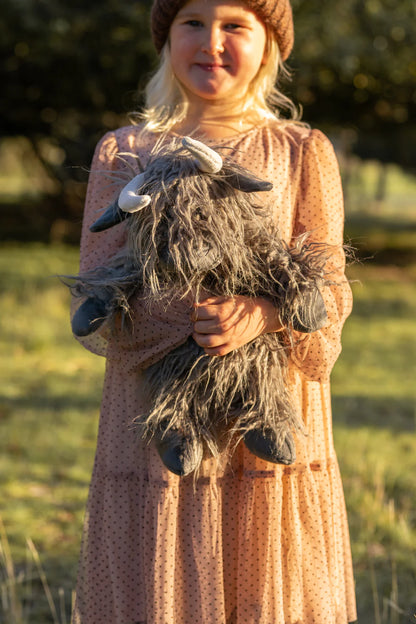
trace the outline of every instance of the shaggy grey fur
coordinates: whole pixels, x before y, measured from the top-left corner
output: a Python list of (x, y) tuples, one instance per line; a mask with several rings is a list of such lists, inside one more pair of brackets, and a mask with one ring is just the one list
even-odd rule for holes
[[(266, 297), (274, 303), (282, 321), (288, 327), (284, 331), (263, 335), (223, 357), (208, 357), (192, 338), (146, 370), (152, 405), (148, 413), (138, 415), (135, 422), (143, 437), (160, 443), (172, 436), (190, 449), (190, 470), (197, 469), (202, 457), (200, 447), (215, 455), (223, 448), (252, 430), (272, 439), (274, 447), (282, 450), (281, 457), (270, 456), (270, 460), (291, 463), (294, 459), (293, 432), (304, 432), (302, 420), (293, 408), (286, 381), (288, 349), (293, 342), (293, 329), (309, 333), (318, 329), (326, 323), (326, 313), (320, 290), (327, 280), (324, 272), (329, 250), (322, 245), (309, 242), (306, 236), (300, 237), (291, 248), (281, 238), (277, 225), (252, 191), (271, 188), (226, 158), (219, 173), (202, 173), (185, 147), (169, 145), (158, 149), (152, 156), (145, 170), (145, 182), (139, 192), (151, 196), (151, 204), (127, 217), (128, 244), (110, 265), (76, 277), (72, 290), (76, 296), (87, 298), (89, 322), (95, 321), (94, 330), (101, 321), (93, 316), (112, 318), (121, 312), (128, 319), (130, 297), (139, 296), (145, 301), (168, 301), (179, 293), (184, 297), (190, 294), (197, 300), (205, 293), (230, 297), (237, 295)], [(125, 218), (115, 203), (106, 213), (104, 228)], [(74, 333), (89, 333), (89, 329), (77, 327), (75, 319)], [(99, 228), (96, 224), (91, 229), (98, 232)]]

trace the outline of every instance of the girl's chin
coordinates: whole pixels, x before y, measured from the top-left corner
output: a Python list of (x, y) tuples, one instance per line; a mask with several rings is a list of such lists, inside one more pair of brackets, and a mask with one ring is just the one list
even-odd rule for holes
[(212, 83), (207, 83), (209, 84), (201, 85), (201, 84), (194, 88), (190, 89), (186, 89), (188, 96), (192, 99), (198, 99), (212, 101), (227, 101), (240, 100), (241, 98), (231, 91), (219, 86)]

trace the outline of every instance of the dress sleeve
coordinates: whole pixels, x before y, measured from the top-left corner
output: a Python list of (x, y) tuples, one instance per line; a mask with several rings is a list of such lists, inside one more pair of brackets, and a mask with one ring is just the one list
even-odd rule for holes
[(115, 175), (117, 171), (122, 169), (121, 161), (116, 156), (119, 151), (115, 134), (111, 132), (105, 135), (97, 145), (92, 161), (91, 170), (88, 183), (81, 236), (80, 255), (80, 272), (85, 272), (95, 267), (105, 265), (111, 257), (115, 255), (126, 242), (126, 233), (124, 224), (119, 224), (105, 231), (97, 233), (90, 232), (89, 228), (97, 220), (100, 215), (116, 198), (120, 190), (120, 180), (118, 184)]
[(295, 364), (308, 379), (316, 381), (327, 381), (334, 365), (341, 351), (341, 331), (344, 323), (352, 308), (352, 296), (350, 287), (345, 275), (345, 256), (343, 246), (344, 212), (342, 187), (337, 159), (329, 139), (318, 130), (312, 130), (303, 145), (302, 169), (295, 216), (294, 237), (309, 231), (311, 240), (324, 243), (330, 246), (330, 256), (326, 265), (328, 277), (332, 284), (325, 287), (323, 293), (328, 315), (328, 322), (324, 328), (311, 334), (297, 334), (297, 342), (292, 353), (292, 359)]
[[(125, 229), (119, 225), (100, 233), (93, 233), (88, 229), (115, 198), (117, 194), (117, 187), (111, 174), (116, 173), (120, 162), (116, 157), (118, 150), (117, 140), (114, 132), (108, 132), (97, 144), (92, 161), (88, 182), (81, 234), (80, 251), (80, 274), (97, 267), (105, 265), (114, 254), (125, 244), (126, 238)], [(86, 337), (74, 336), (85, 348), (98, 355), (106, 356), (109, 333), (108, 328), (105, 323), (99, 330)], [(82, 301), (79, 297), (73, 296), (71, 302), (71, 320)]]
[[(185, 341), (192, 331), (192, 327), (189, 317), (191, 309), (190, 303), (181, 300), (171, 302), (167, 309), (156, 306), (150, 311), (137, 296), (131, 303), (131, 323), (125, 327), (117, 326), (111, 331), (106, 323), (93, 333), (85, 337), (75, 337), (83, 346), (94, 353), (115, 360), (122, 361), (125, 369), (145, 368)], [(100, 266), (106, 266), (127, 242), (127, 231), (124, 222), (98, 233), (92, 233), (89, 228), (106, 208), (115, 200), (126, 180), (123, 176), (125, 172), (123, 161), (116, 157), (120, 150), (116, 133), (110, 132), (105, 135), (97, 145), (92, 162), (88, 184), (84, 212), (80, 248), (80, 273), (85, 272)], [(81, 298), (73, 297), (71, 305), (71, 318), (82, 302)]]

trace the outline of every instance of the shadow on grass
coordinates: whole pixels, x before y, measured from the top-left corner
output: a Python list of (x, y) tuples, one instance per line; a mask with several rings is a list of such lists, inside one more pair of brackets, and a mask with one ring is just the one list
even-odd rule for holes
[(343, 424), (352, 428), (361, 428), (367, 426), (382, 429), (389, 429), (395, 432), (415, 432), (416, 425), (415, 402), (410, 398), (400, 398), (383, 397), (377, 398), (365, 396), (332, 396), (334, 423), (339, 424)]
[(45, 411), (53, 411), (58, 417), (60, 412), (64, 412), (70, 410), (84, 411), (99, 410), (99, 396), (94, 388), (90, 396), (83, 394), (77, 394), (65, 392), (51, 396), (50, 391), (36, 391), (36, 393), (29, 393), (25, 396), (13, 397), (8, 397), (0, 395), (0, 419), (2, 411), (6, 415), (12, 412), (24, 409), (29, 409), (32, 411), (38, 411), (41, 413)]
[(354, 427), (359, 428), (365, 426), (375, 427), (381, 429), (390, 429), (395, 432), (403, 432), (407, 431), (415, 433), (416, 428), (416, 423), (415, 402), (410, 398), (403, 398), (356, 396), (333, 396), (332, 401), (334, 420), (335, 423), (343, 424), (349, 427)]
[(392, 298), (384, 299), (379, 298), (376, 303), (370, 299), (363, 300), (355, 299), (353, 313), (355, 318), (360, 317), (367, 324), (369, 323), (369, 319), (380, 318), (384, 318), (407, 319), (411, 318), (414, 313), (414, 305), (409, 301), (408, 303), (399, 297), (395, 298), (393, 292), (399, 288), (398, 284), (392, 285)]
[(387, 232), (404, 232), (402, 233), (416, 232), (416, 220), (412, 219), (400, 219), (374, 214), (364, 214), (361, 213), (357, 214), (348, 214), (346, 218), (346, 228), (357, 226), (359, 226), (363, 229), (368, 230), (381, 229)]

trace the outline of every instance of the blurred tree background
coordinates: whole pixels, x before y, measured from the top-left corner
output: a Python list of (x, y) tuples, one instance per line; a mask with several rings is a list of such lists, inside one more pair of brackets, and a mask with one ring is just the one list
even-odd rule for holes
[[(95, 143), (104, 132), (127, 122), (127, 113), (140, 107), (140, 90), (157, 61), (150, 38), (148, 25), (151, 0), (132, 2), (125, 0), (90, 0), (87, 5), (79, 0), (3, 0), (0, 33), (2, 96), (0, 102), (0, 126), (1, 204), (2, 216), (1, 239), (78, 241), (87, 172)], [(304, 119), (329, 133), (339, 151), (384, 163), (396, 163), (408, 171), (416, 171), (416, 58), (414, 53), (416, 13), (415, 0), (293, 0), (297, 42), (290, 63), (294, 80), (282, 88), (304, 108)]]

